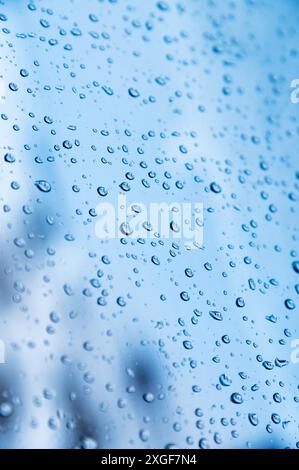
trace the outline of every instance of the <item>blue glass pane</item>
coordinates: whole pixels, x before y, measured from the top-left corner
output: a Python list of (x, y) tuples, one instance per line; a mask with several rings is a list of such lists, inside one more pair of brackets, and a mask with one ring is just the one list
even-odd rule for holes
[(298, 318), (299, 268), (298, 240), (299, 62), (298, 2), (290, 0), (185, 0), (179, 1), (127, 0), (0, 0), (0, 217), (0, 448), (274, 448), (299, 447), (298, 415), (299, 343)]

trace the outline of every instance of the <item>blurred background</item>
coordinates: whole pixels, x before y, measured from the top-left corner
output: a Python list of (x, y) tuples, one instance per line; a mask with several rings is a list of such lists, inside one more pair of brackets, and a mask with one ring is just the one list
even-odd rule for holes
[[(299, 364), (292, 359), (292, 342), (298, 338), (298, 276), (299, 104), (291, 103), (291, 81), (299, 77), (299, 12), (296, 0), (169, 0), (165, 1), (111, 0), (0, 0), (0, 215), (0, 339), (4, 352), (0, 366), (0, 448), (299, 448), (298, 407)], [(99, 203), (117, 204), (118, 194), (125, 194), (129, 204), (202, 202), (204, 209), (204, 247), (187, 249), (182, 240), (146, 234), (149, 222), (144, 215), (144, 237), (100, 240), (95, 233)]]

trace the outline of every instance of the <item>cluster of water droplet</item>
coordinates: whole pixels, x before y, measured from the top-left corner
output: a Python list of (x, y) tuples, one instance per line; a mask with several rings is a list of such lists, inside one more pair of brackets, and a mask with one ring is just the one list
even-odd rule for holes
[[(291, 361), (291, 341), (299, 337), (297, 315), (299, 287), (298, 214), (299, 171), (297, 163), (298, 109), (288, 101), (289, 81), (298, 70), (298, 39), (295, 5), (284, 1), (171, 1), (124, 2), (112, 0), (0, 2), (0, 39), (1, 77), (5, 93), (0, 99), (1, 174), (1, 298), (0, 337), (6, 344), (6, 364), (0, 364), (0, 447), (44, 446), (93, 448), (102, 447), (299, 447), (298, 415), (298, 366)], [(174, 205), (169, 218), (169, 238), (155, 231), (142, 207), (154, 202), (171, 204), (204, 203), (204, 247), (188, 249), (178, 236)], [(119, 227), (122, 237), (102, 240), (95, 235), (98, 203), (110, 203), (116, 207), (118, 194), (127, 195), (130, 219)], [(133, 237), (135, 218), (142, 221), (143, 236)]]

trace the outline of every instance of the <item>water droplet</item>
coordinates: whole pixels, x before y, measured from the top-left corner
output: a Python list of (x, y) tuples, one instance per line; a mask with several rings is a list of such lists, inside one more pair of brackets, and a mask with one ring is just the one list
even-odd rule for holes
[(3, 402), (1, 403), (0, 404), (0, 417), (7, 418), (11, 416), (13, 412), (13, 408), (11, 404), (8, 402)]
[(35, 182), (35, 186), (42, 192), (47, 193), (51, 191), (51, 185), (48, 181), (44, 180), (36, 180)]
[(215, 320), (220, 321), (224, 320), (223, 319), (223, 316), (221, 312), (217, 311), (209, 311), (210, 316)]
[(217, 194), (221, 192), (221, 188), (219, 184), (215, 182), (211, 182), (213, 183), (210, 183), (210, 187), (211, 191)]
[(129, 88), (128, 91), (129, 95), (134, 98), (136, 98), (140, 96), (139, 91), (137, 89), (133, 88)]
[(243, 403), (243, 399), (241, 394), (236, 392), (231, 395), (231, 401), (236, 404), (241, 404)]

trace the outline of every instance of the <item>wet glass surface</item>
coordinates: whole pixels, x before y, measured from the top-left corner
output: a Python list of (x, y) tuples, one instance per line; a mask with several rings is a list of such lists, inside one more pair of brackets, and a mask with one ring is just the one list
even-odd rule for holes
[[(299, 77), (298, 1), (221, 1), (54, 0), (0, 1), (0, 222), (0, 448), (170, 448), (299, 448), (298, 413), (299, 344), (298, 317), (299, 270), (298, 223), (299, 168), (298, 163), (299, 106), (292, 81)], [(170, 210), (161, 234), (149, 216), (152, 204), (166, 204)], [(185, 203), (181, 230), (175, 218)], [(124, 200), (129, 218), (120, 222)]]

